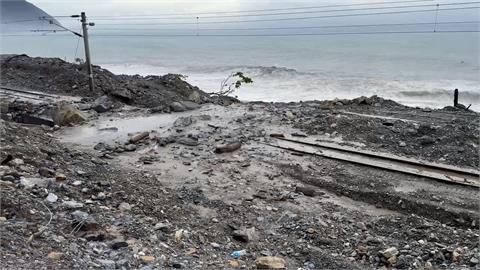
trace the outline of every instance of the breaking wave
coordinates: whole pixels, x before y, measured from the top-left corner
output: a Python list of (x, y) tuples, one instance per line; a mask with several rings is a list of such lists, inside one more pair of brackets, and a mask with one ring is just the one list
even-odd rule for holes
[[(437, 98), (441, 96), (453, 96), (453, 89), (451, 90), (447, 90), (439, 89), (437, 90), (430, 90), (432, 91), (424, 90), (418, 90), (420, 91), (415, 90), (409, 91), (401, 91), (398, 93), (406, 97), (423, 98)], [(461, 91), (460, 89), (460, 96), (467, 100), (475, 101), (479, 102), (480, 100), (480, 86), (478, 91)]]

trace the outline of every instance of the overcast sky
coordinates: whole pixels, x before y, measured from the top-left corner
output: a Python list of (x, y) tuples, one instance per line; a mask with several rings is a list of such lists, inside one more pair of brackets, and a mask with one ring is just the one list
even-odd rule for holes
[[(316, 0), (305, 0), (301, 1), (295, 0), (199, 0), (30, 0), (30, 2), (35, 4), (51, 14), (64, 14), (77, 13), (81, 10), (85, 11), (92, 15), (147, 14), (158, 14), (174, 12), (193, 12), (232, 11), (253, 9), (266, 8), (290, 7), (315, 6), (334, 4), (369, 3), (376, 2), (391, 2), (395, 0), (382, 1), (378, 0), (338, 0), (334, 1)], [(433, 0), (422, 3), (411, 3), (414, 4), (451, 3), (460, 1), (458, 0), (442, 0), (440, 1)], [(400, 4), (404, 6), (409, 4)]]

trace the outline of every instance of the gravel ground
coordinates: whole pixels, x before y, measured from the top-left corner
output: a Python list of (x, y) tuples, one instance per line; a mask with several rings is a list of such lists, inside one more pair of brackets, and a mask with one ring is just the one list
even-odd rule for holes
[[(80, 140), (87, 130), (135, 117), (139, 121), (149, 113), (142, 109), (110, 112), (91, 119), (87, 125), (59, 129), (1, 121), (1, 222), (1, 265), (3, 269), (235, 269), (254, 269), (269, 266), (280, 266), (287, 269), (476, 269), (480, 256), (478, 238), (478, 189), (449, 185), (425, 179), (312, 156), (299, 156), (267, 145), (271, 133), (306, 133), (312, 138), (335, 141), (368, 149), (468, 167), (478, 165), (478, 156), (469, 154), (478, 151), (478, 114), (469, 111), (415, 109), (406, 107), (374, 97), (343, 101), (279, 104), (262, 103), (234, 104), (228, 107), (205, 105), (199, 109), (178, 115), (177, 120), (167, 125), (153, 121), (144, 138), (125, 133), (121, 127), (91, 134), (92, 140)], [(218, 154), (219, 144), (241, 143), (240, 149), (229, 153)], [(420, 142), (424, 133), (435, 141), (425, 146)], [(109, 139), (101, 132), (111, 132), (117, 136)], [(416, 129), (415, 134), (403, 133), (408, 128)], [(453, 148), (464, 148), (463, 152), (452, 152)], [(407, 146), (398, 146), (402, 139)], [(393, 121), (384, 117), (403, 119)]]

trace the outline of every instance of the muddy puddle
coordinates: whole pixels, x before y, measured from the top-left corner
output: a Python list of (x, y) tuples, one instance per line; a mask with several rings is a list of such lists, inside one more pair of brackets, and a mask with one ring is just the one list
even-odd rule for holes
[(68, 128), (63, 129), (58, 135), (61, 141), (69, 143), (73, 143), (88, 146), (101, 142), (125, 141), (131, 134), (147, 131), (155, 131), (160, 134), (166, 131), (172, 127), (174, 122), (180, 117), (202, 114), (210, 114), (213, 109), (209, 106), (205, 106), (200, 109), (194, 111), (166, 114), (159, 114), (120, 118), (105, 117), (101, 116), (99, 119), (92, 121), (87, 125)]

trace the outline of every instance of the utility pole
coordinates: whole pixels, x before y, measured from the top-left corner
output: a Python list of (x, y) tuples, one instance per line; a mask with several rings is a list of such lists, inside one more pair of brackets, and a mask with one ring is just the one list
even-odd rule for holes
[(89, 79), (89, 87), (91, 92), (95, 91), (94, 90), (93, 70), (92, 68), (90, 56), (90, 49), (88, 35), (88, 26), (94, 26), (93, 22), (92, 24), (87, 22), (87, 18), (85, 12), (81, 12), (81, 20), (83, 32), (84, 47), (85, 51), (86, 62)]

